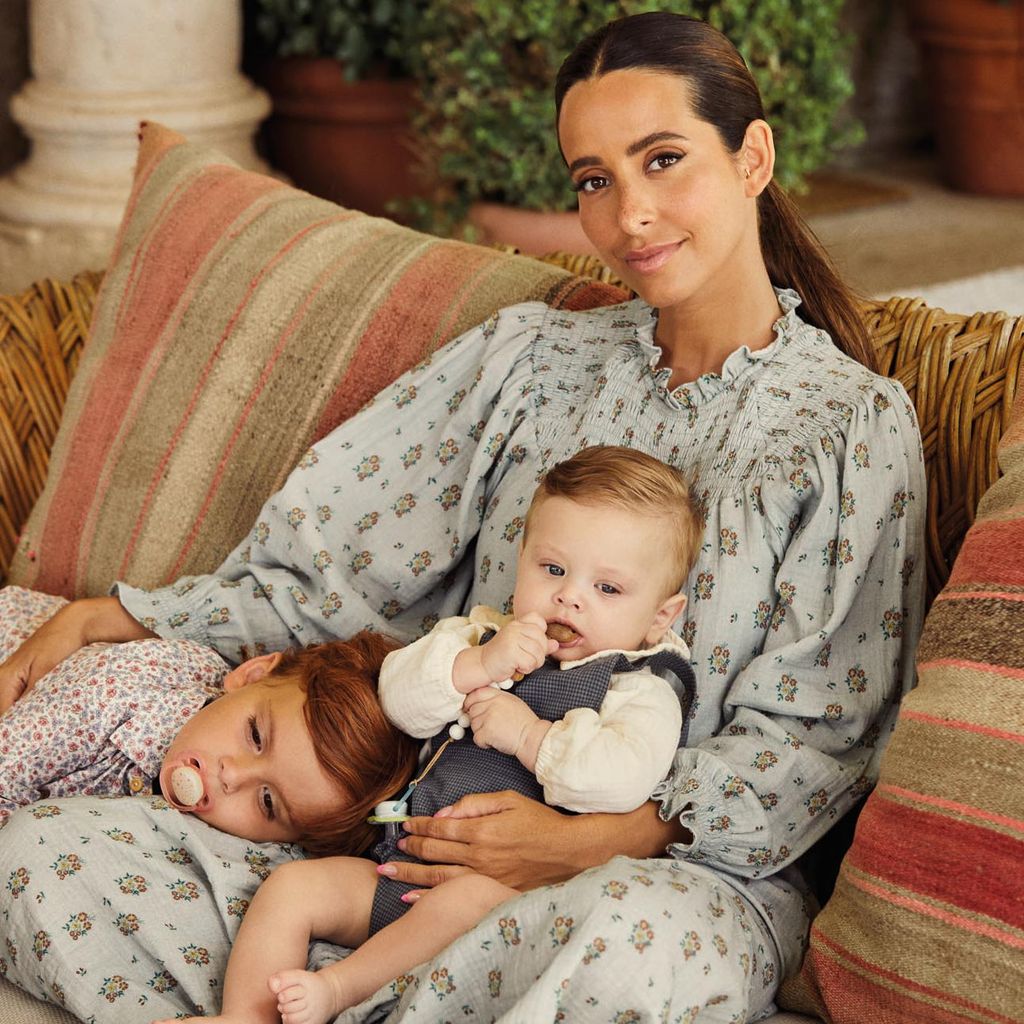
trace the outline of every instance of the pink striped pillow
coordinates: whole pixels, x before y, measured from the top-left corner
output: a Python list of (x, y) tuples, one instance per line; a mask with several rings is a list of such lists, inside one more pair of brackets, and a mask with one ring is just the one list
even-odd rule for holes
[(799, 977), (785, 985), (781, 1002), (790, 1009), (814, 1012), (837, 1024), (935, 1024), (1024, 1021), (1024, 395), (1020, 393), (998, 456), (1005, 475), (985, 493), (947, 584), (929, 612), (918, 653), (919, 686), (905, 698), (894, 735), (883, 759), (880, 781), (864, 807), (832, 897), (814, 923), (809, 950)]
[(622, 301), (622, 291), (530, 259), (428, 236), (333, 205), (262, 175), (241, 171), (219, 155), (155, 124), (144, 125), (134, 186), (99, 298), (88, 344), (68, 399), (44, 492), (27, 522), (9, 573), (9, 582), (69, 597), (103, 594), (115, 578), (150, 587), (214, 568), (242, 537), (266, 497), (277, 489), (303, 452), (409, 366), (502, 306), (533, 299), (568, 309)]

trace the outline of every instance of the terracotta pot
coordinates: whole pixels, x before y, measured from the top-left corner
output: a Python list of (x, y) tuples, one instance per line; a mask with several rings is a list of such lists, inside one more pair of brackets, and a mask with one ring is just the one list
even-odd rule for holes
[(482, 242), (489, 244), (505, 244), (517, 246), (522, 252), (533, 255), (542, 255), (559, 251), (584, 254), (597, 254), (595, 250), (583, 232), (576, 212), (547, 212), (530, 210), (488, 202), (477, 202), (471, 207), (468, 220), (480, 233)]
[(331, 58), (295, 57), (271, 61), (259, 77), (273, 100), (273, 113), (266, 126), (271, 162), (286, 173), (298, 187), (347, 207), (380, 216), (395, 216), (385, 208), (389, 200), (424, 195), (427, 187), (414, 173), (416, 163), (410, 132), (410, 114), (416, 100), (412, 80), (372, 79), (350, 82), (345, 79), (341, 65)]
[(1001, 3), (996, 0), (910, 0), (911, 28), (921, 48), (928, 92), (934, 113), (934, 129), (945, 176), (952, 186), (971, 192), (1007, 196), (1024, 196), (1024, 0)]

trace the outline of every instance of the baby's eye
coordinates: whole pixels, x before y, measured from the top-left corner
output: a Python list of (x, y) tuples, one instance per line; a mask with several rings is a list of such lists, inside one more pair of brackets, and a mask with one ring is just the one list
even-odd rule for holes
[(604, 594), (609, 595), (614, 595), (619, 593), (618, 588), (613, 585), (604, 583), (598, 585), (599, 590)]
[(544, 568), (547, 572), (550, 575), (558, 577), (564, 576), (565, 572), (561, 566), (554, 564), (546, 564)]
[(268, 788), (261, 789), (260, 798), (261, 808), (265, 816), (269, 820), (274, 820), (275, 816), (274, 804), (272, 795)]
[(262, 740), (260, 731), (255, 716), (250, 716), (248, 720), (250, 738), (258, 751), (262, 748)]

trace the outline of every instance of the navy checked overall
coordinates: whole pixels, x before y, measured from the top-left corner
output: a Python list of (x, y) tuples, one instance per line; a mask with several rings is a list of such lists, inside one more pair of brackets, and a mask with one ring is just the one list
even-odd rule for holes
[[(562, 669), (551, 660), (516, 683), (512, 692), (521, 699), (543, 720), (557, 722), (574, 708), (600, 709), (613, 675), (645, 668), (659, 676), (674, 674), (682, 688), (683, 727), (679, 745), (685, 743), (689, 709), (696, 681), (688, 661), (671, 651), (663, 650), (649, 657), (632, 661), (617, 652), (572, 669)], [(463, 739), (450, 744), (432, 770), (413, 791), (409, 800), (410, 816), (429, 816), (469, 794), (514, 790), (542, 803), (544, 786), (514, 756), (476, 746), (469, 731)], [(400, 900), (401, 894), (421, 887), (380, 876), (374, 895), (369, 935), (401, 916), (410, 906)], [(371, 854), (380, 864), (388, 860), (418, 862), (417, 858), (398, 849), (394, 839), (385, 838), (375, 846)], [(447, 726), (430, 740), (430, 756), (449, 738)]]

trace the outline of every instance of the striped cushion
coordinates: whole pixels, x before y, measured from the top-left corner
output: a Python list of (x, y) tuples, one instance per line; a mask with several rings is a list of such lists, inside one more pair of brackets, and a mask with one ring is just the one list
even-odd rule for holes
[(937, 1024), (1024, 1021), (1024, 392), (1020, 393), (998, 453), (1004, 475), (984, 495), (948, 582), (928, 615), (918, 654), (919, 686), (905, 698), (894, 735), (883, 759), (880, 782), (866, 803), (833, 895), (813, 926), (810, 949), (799, 978), (783, 990), (787, 1008), (815, 1011), (840, 1024)]
[(321, 201), (267, 176), (241, 171), (217, 154), (155, 124), (143, 127), (135, 183), (95, 313), (90, 338), (68, 399), (44, 492), (28, 521), (8, 581), (68, 597), (103, 594), (115, 578), (150, 587), (214, 568), (242, 537), (263, 502), (280, 484), (306, 448), (359, 408), (374, 393), (440, 345), (505, 305), (534, 298), (569, 309), (622, 301), (622, 291), (530, 259), (425, 235)]

